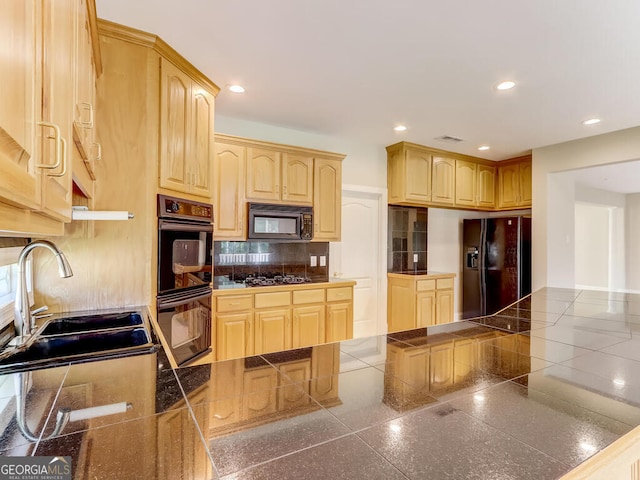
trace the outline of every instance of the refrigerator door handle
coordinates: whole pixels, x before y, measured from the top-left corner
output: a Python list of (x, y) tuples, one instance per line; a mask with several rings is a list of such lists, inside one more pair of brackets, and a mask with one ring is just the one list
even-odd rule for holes
[(479, 273), (480, 306), (480, 315), (486, 315), (487, 294), (486, 289), (486, 260), (487, 248), (486, 244), (487, 228), (486, 219), (481, 220), (480, 240), (479, 263), (478, 267)]

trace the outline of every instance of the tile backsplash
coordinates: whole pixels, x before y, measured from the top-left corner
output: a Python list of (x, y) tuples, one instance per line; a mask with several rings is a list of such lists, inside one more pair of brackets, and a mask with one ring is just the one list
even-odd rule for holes
[[(233, 281), (238, 278), (242, 278), (248, 274), (279, 274), (284, 275), (289, 274), (307, 277), (316, 282), (328, 281), (329, 257), (329, 242), (274, 242), (252, 241), (243, 242), (225, 241), (215, 241), (214, 246), (214, 276), (217, 281)], [(312, 257), (315, 257), (316, 266), (312, 266)]]
[[(427, 208), (388, 205), (388, 244), (387, 251), (389, 272), (420, 271), (427, 270), (427, 224), (428, 212)], [(417, 263), (413, 260), (417, 254)]]

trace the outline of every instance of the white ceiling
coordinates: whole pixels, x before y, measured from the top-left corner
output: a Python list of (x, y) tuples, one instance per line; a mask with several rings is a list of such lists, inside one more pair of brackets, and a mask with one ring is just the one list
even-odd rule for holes
[(631, 161), (585, 168), (566, 172), (566, 174), (571, 176), (576, 184), (580, 184), (589, 187), (623, 194), (640, 193), (640, 161)]
[[(640, 125), (640, 0), (401, 0), (180, 0), (96, 0), (98, 16), (159, 35), (222, 88), (217, 100), (216, 114), (256, 121), (383, 146), (403, 140), (496, 160), (514, 157), (533, 148)], [(518, 82), (515, 90), (499, 92), (492, 87), (506, 78)], [(247, 87), (244, 95), (233, 94), (224, 87), (237, 82)], [(464, 139), (456, 145), (433, 139), (444, 134)], [(579, 122), (596, 115), (603, 122), (587, 127)], [(401, 134), (391, 129), (400, 122), (409, 128)], [(488, 152), (476, 151), (481, 143), (492, 146)]]

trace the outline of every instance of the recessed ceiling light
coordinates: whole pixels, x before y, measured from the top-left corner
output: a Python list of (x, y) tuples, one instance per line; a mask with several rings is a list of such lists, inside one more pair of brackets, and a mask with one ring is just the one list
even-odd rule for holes
[(483, 146), (479, 146), (478, 149), (480, 151), (485, 151), (490, 149), (490, 146), (486, 145), (481, 145)]
[(582, 121), (582, 124), (585, 125), (591, 125), (596, 124), (601, 122), (601, 119), (597, 118), (592, 118)]
[(394, 130), (399, 132), (408, 130), (407, 129), (407, 127), (403, 125), (398, 125), (394, 127)]
[(515, 82), (513, 81), (503, 81), (496, 86), (496, 89), (501, 90), (508, 90), (514, 87), (515, 86)]
[(235, 85), (229, 85), (229, 90), (234, 93), (243, 93), (245, 92), (245, 88), (240, 85), (233, 84)]

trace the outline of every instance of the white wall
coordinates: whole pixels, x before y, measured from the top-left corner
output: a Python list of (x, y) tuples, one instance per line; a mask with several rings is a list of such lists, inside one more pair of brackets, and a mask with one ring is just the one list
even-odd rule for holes
[(609, 289), (609, 256), (610, 248), (609, 241), (610, 223), (609, 207), (589, 203), (575, 202), (575, 284), (580, 288), (592, 288)]
[(629, 267), (626, 272), (626, 288), (630, 290), (640, 291), (640, 193), (626, 195), (625, 222), (625, 227), (626, 238), (625, 251)]
[(550, 146), (533, 149), (533, 206), (532, 210), (533, 290), (547, 285), (551, 286), (574, 287), (573, 246), (573, 203), (574, 195), (561, 190), (565, 185), (553, 178), (550, 174), (557, 172), (599, 165), (640, 159), (640, 127), (633, 128)]

